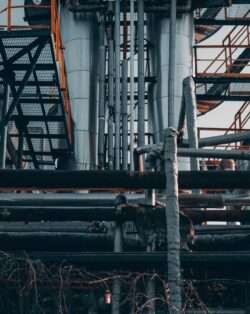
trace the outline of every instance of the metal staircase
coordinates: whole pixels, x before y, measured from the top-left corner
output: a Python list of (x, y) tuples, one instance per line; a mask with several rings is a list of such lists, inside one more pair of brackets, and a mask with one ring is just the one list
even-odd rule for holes
[(72, 147), (72, 132), (70, 107), (64, 63), (59, 26), (59, 19), (56, 11), (56, 3), (52, 0), (50, 8), (53, 22), (51, 26), (38, 28), (18, 29), (13, 25), (8, 25), (5, 30), (0, 31), (0, 85), (9, 86), (9, 97), (7, 113), (0, 123), (0, 127), (8, 125), (8, 134), (16, 151), (19, 160), (14, 160), (13, 163), (19, 168), (54, 168), (56, 159), (66, 155), (70, 154)]
[[(204, 114), (217, 107), (224, 101), (247, 101), (250, 96), (249, 90), (250, 76), (249, 68), (250, 56), (250, 40), (249, 25), (236, 25), (226, 36), (220, 45), (199, 45), (195, 46), (195, 77), (197, 94), (198, 108), (200, 114)], [(249, 20), (249, 10), (242, 20)]]

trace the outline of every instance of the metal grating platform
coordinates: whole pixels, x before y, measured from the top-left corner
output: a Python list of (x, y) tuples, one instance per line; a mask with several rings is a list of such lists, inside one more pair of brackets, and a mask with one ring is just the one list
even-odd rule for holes
[(58, 68), (55, 59), (52, 38), (49, 32), (45, 30), (41, 31), (28, 30), (24, 31), (0, 32), (0, 84), (8, 84), (10, 89), (10, 94), (8, 104), (8, 111), (1, 123), (7, 125), (9, 134), (14, 146), (18, 150), (19, 142), (23, 141), (22, 149), (23, 153), (22, 162), (26, 162), (25, 167), (30, 168), (47, 168), (54, 167), (56, 157), (71, 152), (71, 146), (66, 114), (64, 107), (63, 95), (60, 86)]

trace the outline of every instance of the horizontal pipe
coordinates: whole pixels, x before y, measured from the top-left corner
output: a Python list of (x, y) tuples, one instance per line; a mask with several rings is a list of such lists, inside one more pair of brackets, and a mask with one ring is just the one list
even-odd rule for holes
[(190, 209), (183, 210), (183, 211), (194, 223), (199, 224), (207, 221), (224, 222), (233, 222), (237, 221), (241, 222), (248, 223), (250, 222), (250, 211), (244, 210), (202, 210)]
[(192, 240), (192, 249), (195, 251), (229, 251), (227, 250), (236, 251), (240, 251), (249, 250), (250, 248), (250, 234), (248, 233), (249, 234), (241, 233), (243, 234), (237, 233), (239, 234), (211, 234), (213, 235), (207, 234), (199, 235), (195, 236)]
[(240, 160), (250, 160), (250, 153), (247, 151), (234, 151), (230, 150), (228, 151), (224, 150), (200, 149), (178, 148), (178, 156), (185, 157), (190, 157), (211, 158), (231, 159)]
[[(150, 172), (146, 173), (119, 171), (64, 171), (42, 170), (0, 170), (0, 191), (9, 190), (77, 190), (100, 189), (117, 191), (122, 190), (155, 189), (165, 189), (165, 174), (161, 173), (156, 173)], [(218, 189), (250, 189), (250, 171), (179, 171), (179, 187), (183, 189), (199, 189), (203, 188)]]
[[(19, 232), (0, 232), (0, 250), (5, 251), (27, 250), (52, 251), (68, 251), (69, 249), (78, 251), (92, 251), (94, 247), (94, 249), (98, 251), (111, 251), (113, 248), (114, 238), (112, 235), (108, 235), (104, 233), (97, 234), (85, 233), (70, 233), (65, 231), (61, 232), (23, 232), (17, 231)], [(129, 251), (130, 249), (137, 250), (142, 250), (144, 247), (141, 241), (137, 239), (128, 239), (124, 238), (124, 249)]]
[[(241, 160), (250, 160), (250, 155), (249, 151), (231, 150), (228, 151), (224, 150), (205, 149), (201, 149), (187, 148), (179, 147), (177, 152), (178, 156), (183, 157), (191, 157), (212, 158), (230, 159)], [(157, 144), (159, 145), (153, 144), (155, 145), (149, 145), (140, 147), (135, 150), (138, 155), (146, 153), (155, 152), (160, 157), (163, 148), (162, 144)], [(199, 145), (203, 145), (201, 140)], [(209, 139), (208, 137), (206, 140)]]
[[(165, 270), (167, 252), (152, 252), (148, 253), (142, 252), (118, 253), (110, 252), (106, 253), (102, 252), (94, 252), (90, 253), (86, 252), (83, 253), (79, 252), (70, 251), (68, 252), (29, 252), (29, 257), (33, 259), (38, 259), (43, 261), (52, 263), (57, 262), (61, 263), (63, 259), (69, 263), (80, 264), (89, 267), (87, 268), (106, 269), (138, 269), (141, 271), (145, 267), (153, 269), (157, 266), (158, 271)], [(244, 264), (248, 267), (250, 260), (250, 252), (233, 252), (229, 251), (227, 252), (181, 252), (182, 265), (186, 267), (188, 266), (194, 268), (198, 266), (202, 267), (204, 271), (204, 266), (211, 264), (216, 266), (222, 272), (226, 265), (240, 265)]]

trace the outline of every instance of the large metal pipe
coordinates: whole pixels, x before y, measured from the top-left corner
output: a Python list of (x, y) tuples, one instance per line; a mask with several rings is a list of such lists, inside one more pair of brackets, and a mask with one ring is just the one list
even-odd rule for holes
[[(184, 13), (178, 10), (176, 22), (176, 33), (174, 34), (176, 42), (176, 48), (174, 51), (169, 48), (171, 32), (170, 29), (169, 14), (165, 14), (165, 16), (157, 14), (151, 14), (149, 17), (149, 25), (148, 27), (149, 39), (154, 48), (152, 51), (152, 62), (157, 81), (157, 90), (155, 100), (158, 104), (160, 121), (160, 136), (162, 141), (163, 130), (168, 126), (168, 120), (169, 114), (173, 119), (173, 110), (175, 111), (173, 124), (175, 128), (177, 128), (181, 107), (183, 92), (183, 79), (188, 76), (192, 75), (192, 54), (193, 32), (193, 17), (191, 8), (189, 6)], [(170, 68), (174, 65), (169, 63), (170, 56), (167, 52), (175, 54), (175, 83), (169, 76), (170, 74)], [(190, 164), (188, 160), (178, 159), (179, 169), (186, 170), (190, 168)], [(175, 86), (174, 91), (170, 93), (174, 96), (174, 106), (175, 110), (170, 109), (172, 112), (168, 113), (168, 104), (173, 103), (169, 98), (170, 89), (173, 89), (173, 82)], [(187, 138), (186, 134), (184, 134), (184, 138)], [(174, 73), (172, 69), (171, 73)]]
[(170, 128), (165, 131), (164, 138), (164, 160), (166, 180), (166, 197), (167, 201), (165, 213), (166, 225), (166, 241), (168, 249), (167, 258), (167, 274), (170, 297), (169, 312), (172, 314), (181, 312), (182, 306), (181, 280), (180, 257), (180, 228), (178, 192), (179, 189), (178, 184), (178, 174), (177, 151), (177, 133), (175, 129)]
[(137, 1), (138, 5), (138, 144), (139, 146), (144, 145), (145, 141), (145, 98), (144, 100), (145, 94), (144, 69), (144, 0), (139, 0)]
[(108, 106), (109, 110), (108, 125), (108, 159), (109, 169), (113, 169), (114, 167), (114, 155), (113, 138), (114, 130), (113, 126), (114, 118), (114, 47), (113, 40), (111, 39), (109, 40), (108, 49), (108, 60), (109, 64), (108, 66), (109, 68), (108, 73), (109, 77), (108, 82)]
[[(188, 133), (189, 147), (191, 148), (198, 149), (199, 146), (197, 128), (197, 106), (196, 102), (195, 85), (192, 77), (190, 76), (186, 78), (185, 78), (183, 82), (183, 91), (185, 102), (186, 111), (187, 127)], [(190, 165), (191, 170), (196, 171), (194, 170), (199, 170), (199, 161), (196, 157), (192, 157), (190, 160)]]
[[(13, 190), (24, 189), (33, 190), (40, 189), (44, 190), (57, 189), (67, 190), (105, 189), (125, 189), (129, 190), (140, 189), (161, 189), (165, 188), (165, 174), (161, 173), (147, 173), (119, 171), (71, 171), (31, 170), (0, 170), (0, 190)], [(179, 187), (185, 189), (199, 189), (203, 188), (226, 189), (250, 189), (250, 171), (179, 171)]]
[(128, 103), (127, 99), (128, 91), (128, 81), (127, 83), (128, 75), (128, 64), (127, 60), (123, 60), (122, 67), (122, 169), (127, 171), (128, 167)]
[(121, 105), (120, 96), (121, 98), (120, 91), (120, 0), (116, 0), (115, 5), (115, 169), (118, 170), (120, 169), (120, 114), (121, 108), (120, 103)]
[(99, 66), (99, 122), (98, 143), (98, 165), (100, 169), (103, 169), (105, 160), (104, 155), (104, 149), (105, 117), (105, 75), (106, 55), (106, 51), (105, 46), (101, 46), (99, 50), (99, 55), (100, 59)]
[(175, 0), (171, 0), (170, 9), (170, 17), (169, 24), (170, 22), (169, 31), (169, 67), (168, 88), (168, 127), (175, 127), (175, 78), (176, 46), (176, 25), (177, 5), (177, 1)]
[(97, 111), (96, 89), (97, 83), (97, 71), (98, 47), (99, 43), (98, 32), (98, 22), (94, 13), (74, 13), (69, 11), (67, 5), (62, 5), (60, 10), (61, 24), (61, 31), (63, 43), (68, 82), (69, 84), (69, 93), (71, 101), (72, 112), (72, 116), (74, 124), (74, 148), (76, 164), (77, 169), (88, 169), (96, 167), (97, 158), (96, 149), (97, 127), (97, 119), (96, 115)]
[[(5, 251), (20, 250), (37, 250), (38, 247), (40, 251), (67, 251), (71, 250), (82, 251), (93, 251), (93, 249), (99, 251), (111, 251), (113, 246), (114, 236), (110, 234), (100, 233), (102, 234), (94, 234), (81, 232), (77, 233), (70, 233), (66, 231), (59, 232), (20, 232), (22, 231), (14, 232), (0, 232), (0, 249)], [(128, 239), (124, 242), (124, 246), (126, 250), (136, 249), (142, 250), (143, 248), (142, 242), (138, 240)]]

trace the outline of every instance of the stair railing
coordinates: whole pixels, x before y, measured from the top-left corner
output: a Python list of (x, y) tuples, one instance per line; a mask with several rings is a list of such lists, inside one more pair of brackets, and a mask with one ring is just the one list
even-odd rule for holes
[(69, 135), (70, 142), (72, 142), (72, 120), (71, 107), (69, 95), (69, 92), (65, 62), (63, 50), (64, 48), (62, 42), (60, 24), (60, 17), (58, 13), (57, 0), (51, 0), (51, 30), (54, 44), (56, 61), (58, 62), (60, 70), (60, 85), (63, 96), (64, 104), (64, 109), (66, 114), (67, 120), (67, 124)]

